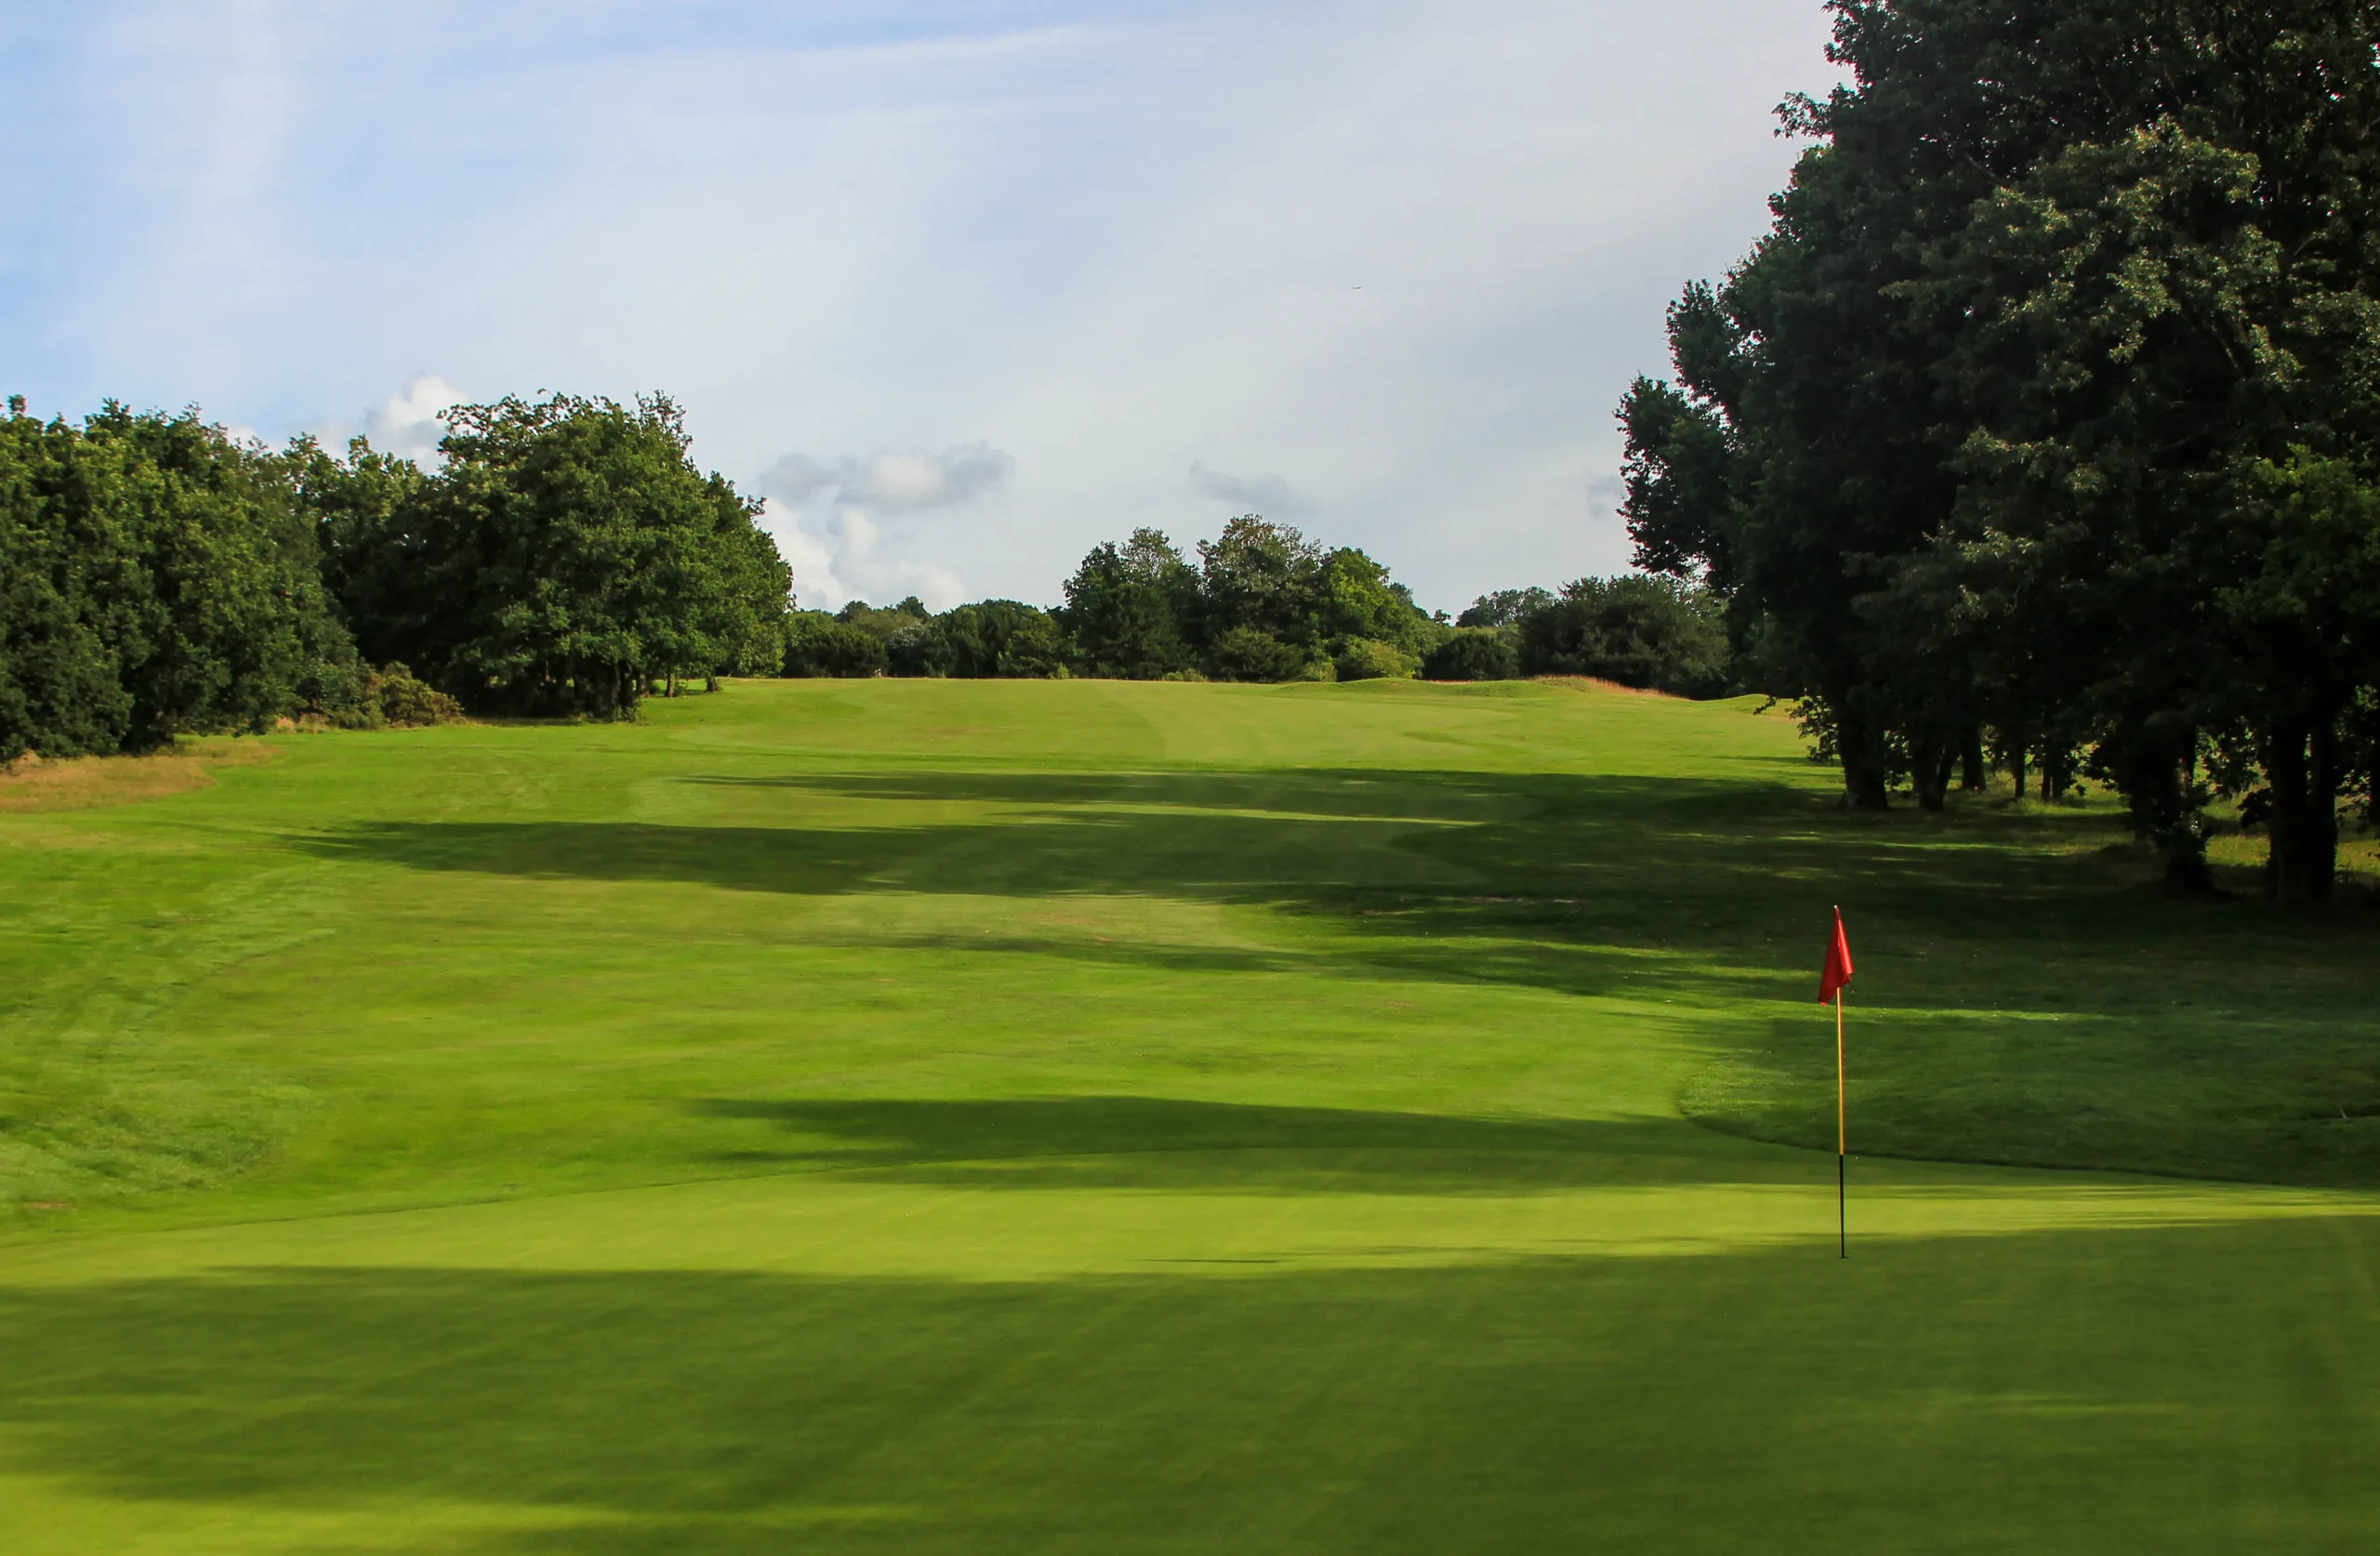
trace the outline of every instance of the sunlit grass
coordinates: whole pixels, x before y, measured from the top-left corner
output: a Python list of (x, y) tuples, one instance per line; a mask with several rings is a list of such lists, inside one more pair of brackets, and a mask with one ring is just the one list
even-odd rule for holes
[[(2249, 902), (2162, 901), (2104, 801), (2055, 811), (1989, 798), (1942, 816), (1849, 817), (1779, 714), (1559, 686), (1214, 686), (876, 681), (750, 684), (654, 707), (644, 724), (279, 736), (273, 759), (143, 801), (0, 816), (0, 1543), (11, 1550), (2359, 1550), (2380, 1514), (2380, 1315), (2373, 1299), (2380, 1069), (2368, 916), (2285, 922)], [(1832, 1024), (1812, 996), (1830, 907), (1852, 921), (1852, 1259), (1834, 1259)]]

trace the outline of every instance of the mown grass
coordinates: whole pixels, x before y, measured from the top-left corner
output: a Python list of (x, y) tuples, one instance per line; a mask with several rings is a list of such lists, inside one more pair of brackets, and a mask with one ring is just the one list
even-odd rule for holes
[[(276, 738), (277, 759), (145, 804), (0, 814), (0, 1528), (10, 1549), (512, 1550), (2362, 1549), (2376, 1514), (2380, 1045), (2370, 959), (2380, 914), (2286, 922), (2249, 902), (2164, 902), (2106, 811), (1974, 802), (1947, 816), (1846, 817), (1778, 716), (1550, 685), (1302, 687), (881, 682), (738, 684), (623, 727), (481, 727)], [(1811, 995), (1832, 903), (1851, 920), (1855, 1259), (1833, 1260), (1831, 1029)]]

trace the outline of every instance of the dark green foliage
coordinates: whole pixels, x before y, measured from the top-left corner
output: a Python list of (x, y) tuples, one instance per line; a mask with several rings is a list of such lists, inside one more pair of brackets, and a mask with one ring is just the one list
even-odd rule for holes
[(1642, 566), (1706, 581), (1726, 598), (1739, 643), (1757, 646), (1764, 683), (1797, 692), (1820, 750), (1842, 761), (1848, 801), (1877, 808), (1904, 778), (1927, 808), (1942, 806), (1954, 771), (1972, 787), (1990, 749), (2024, 788), (2031, 763), (2056, 797), (2083, 765), (2122, 792), (2175, 889), (2204, 889), (2205, 800), (2220, 791), (2253, 795), (2272, 830), (2271, 895), (2281, 903), (2322, 903), (2335, 874), (2336, 804), (2356, 784), (2356, 710), (2379, 679), (2380, 601), (2370, 583), (2380, 475), (2380, 7), (2361, 0), (2115, 0), (1987, 5), (1978, 0), (1837, 0), (1834, 54), (1850, 79), (1826, 99), (1789, 103), (1786, 127), (1813, 140), (1775, 206), (1773, 230), (1722, 286), (1690, 285), (1669, 315), (1675, 384), (1640, 380), (1620, 407), (1629, 450), (1627, 514)]
[(1308, 678), (1313, 661), (1301, 644), (1285, 641), (1273, 633), (1252, 626), (1236, 626), (1222, 633), (1210, 647), (1206, 656), (1209, 672), (1214, 679), (1234, 681), (1276, 682)]
[(1123, 544), (1104, 543), (1093, 549), (1064, 586), (1066, 604), (1058, 612), (1085, 674), (1114, 679), (1154, 679), (1192, 667), (1196, 655), (1193, 643), (1199, 609), (1199, 576), (1161, 532), (1143, 528)]
[(72, 429), (18, 415), (0, 424), (0, 761), (13, 760), (30, 749), (60, 757), (121, 748), (131, 725), (131, 698), (121, 683), (120, 649), (138, 646), (128, 609), (146, 593), (132, 539), (107, 505), (88, 501), (81, 440)]
[[(1448, 635), (1421, 663), (1422, 679), (1446, 681), (1511, 680), (1520, 675), (1518, 653), (1506, 633), (1487, 627), (1462, 627)], [(1540, 588), (1526, 592), (1541, 595), (1549, 604), (1554, 598)]]
[(1316, 620), (1324, 552), (1298, 530), (1251, 514), (1232, 519), (1217, 540), (1198, 543), (1200, 587), (1199, 600), (1204, 635), (1210, 644), (1237, 630), (1254, 631), (1302, 650), (1319, 636)]
[(1070, 674), (1069, 647), (1058, 624), (1046, 613), (1037, 612), (1020, 621), (1007, 638), (998, 662), (998, 675), (1009, 679), (1066, 679)]
[(1497, 628), (1514, 626), (1527, 613), (1553, 604), (1555, 597), (1543, 587), (1533, 587), (1500, 590), (1479, 597), (1456, 618), (1455, 626), (1464, 628)]
[(892, 676), (966, 679), (1021, 678), (1038, 679), (1066, 673), (1071, 652), (1064, 632), (1048, 613), (1015, 600), (993, 600), (962, 605), (933, 616), (913, 597), (890, 609), (878, 610), (857, 601), (847, 606), (838, 618), (852, 628), (877, 637), (883, 645), (882, 666)]
[(1388, 644), (1416, 661), (1446, 630), (1413, 605), (1408, 590), (1390, 581), (1386, 569), (1355, 548), (1326, 550), (1294, 528), (1246, 514), (1230, 521), (1218, 540), (1200, 543), (1197, 618), (1206, 670), (1218, 679), (1236, 680), (1329, 679), (1328, 666), (1359, 640)]
[(681, 414), (666, 397), (649, 396), (632, 405), (557, 395), (537, 402), (513, 399), (449, 410), (444, 471), (380, 508), (377, 499), (401, 479), (353, 474), (326, 523), (352, 525), (348, 552), (333, 567), (366, 653), (419, 664), (430, 680), (481, 708), (523, 714), (618, 716), (632, 710), (649, 680), (764, 665), (787, 596), (787, 571), (747, 501), (721, 476), (702, 474), (688, 458)]
[(401, 566), (406, 528), (430, 478), (411, 461), (374, 450), (364, 438), (350, 440), (345, 459), (333, 456), (309, 436), (292, 441), (284, 467), (295, 488), (298, 502), (315, 528), (324, 584), (351, 629), (362, 624), (365, 657), (390, 655), (395, 644), (425, 637), (438, 602), (423, 596)]
[(1354, 648), (1358, 643), (1382, 644), (1412, 667), (1448, 630), (1415, 606), (1408, 588), (1391, 580), (1385, 568), (1355, 548), (1326, 549), (1291, 526), (1244, 514), (1230, 521), (1218, 539), (1199, 543), (1195, 568), (1162, 533), (1143, 528), (1124, 543), (1095, 547), (1065, 586), (1066, 604), (1057, 613), (1078, 673), (1120, 679), (1162, 679), (1198, 671), (1218, 679), (1264, 681), (1332, 678), (1335, 661), (1370, 666), (1373, 650)]
[(1020, 655), (1014, 663), (1064, 663), (1064, 635), (1046, 612), (1018, 601), (998, 600), (959, 606), (935, 619), (949, 650), (949, 675), (964, 679), (988, 679), (1006, 675), (1034, 677), (1038, 673), (1010, 668), (1009, 656), (1012, 648)]
[(1524, 674), (1595, 676), (1629, 686), (1698, 696), (1716, 695), (1727, 689), (1730, 651), (1714, 598), (1670, 578), (1638, 575), (1607, 579), (1584, 578), (1565, 586), (1555, 603), (1530, 613), (1519, 624), (1519, 659)]
[(33, 749), (52, 755), (152, 749), (184, 732), (259, 730), (291, 712), (345, 705), (357, 681), (351, 644), (324, 596), (311, 527), (297, 507), (284, 460), (233, 441), (192, 414), (137, 415), (112, 402), (78, 429), (14, 413), (0, 427), (0, 757)]
[(794, 678), (865, 678), (886, 672), (889, 661), (886, 637), (820, 612), (793, 612), (787, 619), (783, 675)]

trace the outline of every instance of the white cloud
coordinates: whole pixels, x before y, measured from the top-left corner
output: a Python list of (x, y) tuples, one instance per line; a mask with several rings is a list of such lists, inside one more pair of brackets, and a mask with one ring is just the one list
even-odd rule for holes
[(1198, 494), (1228, 504), (1235, 516), (1250, 511), (1283, 522), (1309, 517), (1320, 509), (1319, 500), (1275, 474), (1249, 478), (1236, 477), (1210, 468), (1202, 464), (1194, 464), (1189, 470), (1190, 488)]
[(792, 574), (792, 588), (801, 608), (836, 610), (856, 598), (882, 607), (916, 593), (931, 610), (945, 610), (970, 598), (960, 576), (945, 568), (920, 565), (878, 554), (882, 533), (866, 513), (853, 508), (831, 508), (814, 520), (773, 499), (764, 502), (759, 522), (774, 539)]
[(426, 463), (437, 457), (438, 444), (447, 429), (439, 416), (443, 410), (467, 402), (468, 397), (443, 377), (420, 374), (365, 415), (364, 430), (376, 449)]
[[(22, 187), (0, 214), (0, 363), (44, 405), (186, 404), (280, 435), (374, 400), (426, 361), (486, 393), (672, 391), (685, 407), (702, 463), (760, 484), (824, 549), (824, 579), (869, 594), (939, 568), (992, 592), (1046, 600), (1090, 545), (1149, 523), (1187, 540), (1219, 523), (1220, 484), (1283, 480), (1250, 507), (1327, 493), (1311, 528), (1386, 561), (1430, 603), (1626, 565), (1628, 541), (1592, 484), (1620, 464), (1610, 411), (1636, 372), (1662, 369), (1661, 310), (1688, 278), (1718, 276), (1747, 249), (1799, 147), (1771, 136), (1770, 105), (1832, 82), (1818, 0), (1324, 0), (1274, 7), (1245, 0), (988, 0), (959, 7), (433, 0), (378, 9), (287, 0), (128, 0), (45, 12), (60, 46), (0, 52), (0, 118)], [(430, 389), (373, 432), (427, 454)], [(788, 428), (811, 449), (895, 452), (783, 461)]]
[(798, 504), (826, 494), (848, 505), (885, 511), (924, 510), (959, 506), (997, 493), (1004, 487), (1015, 465), (1010, 455), (979, 442), (933, 453), (921, 450), (880, 453), (866, 457), (846, 457), (828, 465), (798, 454), (784, 455), (763, 474), (758, 485), (769, 494)]

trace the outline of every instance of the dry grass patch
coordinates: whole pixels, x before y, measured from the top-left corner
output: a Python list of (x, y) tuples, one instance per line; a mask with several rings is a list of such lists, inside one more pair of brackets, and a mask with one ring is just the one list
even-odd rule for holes
[(0, 813), (56, 811), (138, 802), (212, 786), (211, 767), (259, 765), (278, 758), (279, 750), (255, 741), (217, 738), (190, 743), (172, 751), (139, 757), (98, 757), (48, 760), (31, 754), (0, 770)]
[(1678, 701), (1689, 700), (1658, 689), (1632, 687), (1617, 681), (1596, 677), (1562, 675), (1532, 678), (1541, 683), (1577, 691), (1618, 693), (1624, 695)]

